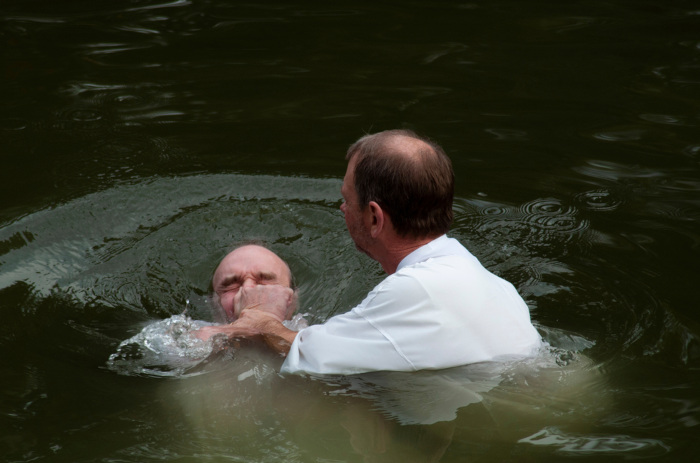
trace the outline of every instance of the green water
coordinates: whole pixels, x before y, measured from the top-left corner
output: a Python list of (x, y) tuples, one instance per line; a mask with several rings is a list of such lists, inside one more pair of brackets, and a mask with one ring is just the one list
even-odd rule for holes
[[(700, 321), (696, 288), (700, 273), (700, 4), (691, 1), (299, 2), (295, 3), (176, 0), (1, 0), (0, 5), (0, 323), (0, 460), (11, 462), (167, 462), (558, 461), (698, 461), (696, 443), (700, 422)], [(187, 311), (193, 318), (212, 320), (205, 293), (213, 269), (232, 241), (261, 238), (292, 265), (300, 289), (301, 309), (312, 324), (353, 307), (383, 276), (379, 265), (355, 251), (338, 209), (345, 148), (364, 133), (398, 127), (411, 128), (440, 142), (452, 159), (457, 179), (453, 232), (489, 269), (513, 282), (529, 305), (536, 326), (553, 347), (578, 352), (569, 360), (512, 371), (495, 386), (453, 379), (459, 372), (349, 380), (390, 381), (377, 390), (349, 387), (342, 381), (277, 376), (280, 360), (252, 347), (229, 350), (192, 375), (163, 377), (115, 372), (107, 363), (119, 344), (148, 324)], [(402, 419), (409, 413), (435, 413), (454, 397), (456, 405), (433, 423)]]

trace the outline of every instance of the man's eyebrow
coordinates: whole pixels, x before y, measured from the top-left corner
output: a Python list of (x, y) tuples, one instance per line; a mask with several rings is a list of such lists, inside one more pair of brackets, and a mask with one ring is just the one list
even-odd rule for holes
[[(242, 279), (240, 275), (236, 274), (231, 274), (222, 279), (219, 285), (221, 287), (226, 287), (233, 284), (240, 283)], [(278, 275), (273, 272), (258, 272), (254, 275), (257, 280), (262, 281), (269, 281), (278, 279)]]
[(274, 280), (278, 278), (277, 274), (273, 272), (260, 272), (255, 276), (261, 280), (265, 280), (266, 281), (270, 280)]
[(225, 287), (235, 283), (239, 283), (240, 281), (240, 276), (236, 274), (226, 276), (223, 280), (222, 279), (219, 286)]

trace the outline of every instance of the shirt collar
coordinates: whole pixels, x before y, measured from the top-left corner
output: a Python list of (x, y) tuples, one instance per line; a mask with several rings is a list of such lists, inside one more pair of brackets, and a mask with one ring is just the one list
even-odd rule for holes
[(442, 235), (412, 252), (401, 260), (397, 268), (397, 272), (404, 267), (412, 265), (426, 260), (439, 254), (442, 255), (440, 251), (447, 248), (450, 240), (446, 235)]

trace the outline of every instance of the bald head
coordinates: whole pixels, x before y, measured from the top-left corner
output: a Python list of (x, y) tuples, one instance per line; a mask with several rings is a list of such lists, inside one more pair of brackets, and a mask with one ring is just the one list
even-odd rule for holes
[(452, 222), (452, 204), (454, 192), (454, 177), (451, 162), (439, 145), (410, 131), (404, 130), (391, 130), (362, 137), (348, 149), (346, 159), (354, 165), (354, 184), (360, 207), (366, 207), (370, 201), (375, 201), (387, 212), (396, 231), (401, 236), (414, 238), (437, 237), (447, 232)]
[[(244, 245), (235, 249), (225, 256), (214, 273), (212, 280), (213, 300), (224, 312), (228, 321), (235, 321), (240, 314), (241, 308), (238, 303), (238, 294), (242, 288), (258, 285), (277, 285), (292, 287), (292, 276), (289, 267), (284, 260), (265, 247), (257, 245)], [(283, 320), (291, 317), (292, 313), (279, 314)]]
[(381, 146), (380, 152), (383, 152), (388, 155), (403, 156), (416, 162), (420, 160), (421, 156), (432, 155), (435, 153), (432, 147), (423, 140), (406, 135), (401, 132), (388, 131), (390, 132), (381, 133), (375, 138), (374, 142)]

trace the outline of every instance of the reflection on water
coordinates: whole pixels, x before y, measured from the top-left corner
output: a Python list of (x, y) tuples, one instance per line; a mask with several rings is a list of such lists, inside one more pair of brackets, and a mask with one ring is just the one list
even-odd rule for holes
[[(382, 372), (351, 376), (309, 378), (292, 376), (281, 377), (275, 373), (282, 360), (248, 346), (220, 357), (206, 366), (205, 372), (176, 382), (163, 383), (160, 391), (174, 420), (185, 420), (196, 438), (204, 445), (225, 442), (238, 448), (245, 447), (251, 456), (265, 454), (272, 458), (311, 448), (321, 458), (342, 460), (356, 453), (367, 461), (430, 461), (442, 457), (455, 439), (480, 439), (487, 445), (519, 441), (530, 443), (549, 424), (572, 430), (585, 438), (597, 419), (604, 414), (609, 400), (603, 379), (591, 361), (578, 354), (555, 349), (545, 350), (537, 359), (506, 364), (481, 364), (441, 371), (410, 373)], [(549, 451), (566, 450), (560, 441), (551, 441)], [(265, 442), (248, 438), (259, 433), (266, 436)]]
[(545, 397), (552, 402), (541, 408), (547, 408), (557, 400), (555, 391), (574, 391), (578, 394), (597, 379), (590, 360), (583, 358), (577, 351), (548, 347), (542, 349), (538, 356), (530, 359), (468, 365), (441, 371), (422, 371), (413, 373), (393, 372), (376, 372), (353, 376), (316, 378), (335, 387), (331, 394), (361, 397), (373, 403), (375, 409), (387, 417), (404, 425), (419, 424), (432, 424), (456, 419), (459, 410), (471, 404), (487, 404), (496, 393), (492, 390), (497, 388), (513, 398), (534, 395)]
[(661, 441), (656, 439), (637, 439), (622, 435), (614, 436), (596, 437), (568, 435), (555, 428), (546, 428), (541, 431), (518, 442), (541, 446), (550, 446), (554, 448), (556, 453), (563, 455), (613, 455), (618, 454), (633, 455), (637, 452), (643, 453), (646, 457), (665, 454), (671, 449)]

